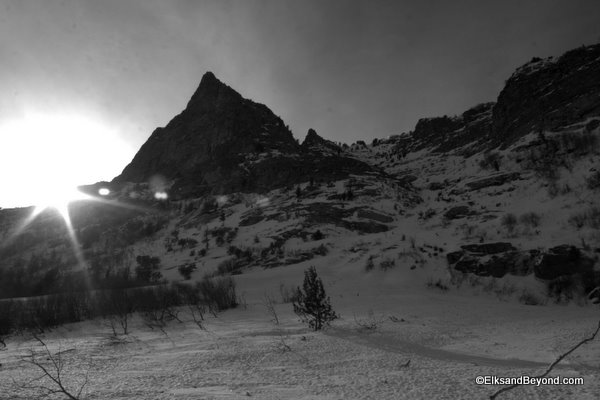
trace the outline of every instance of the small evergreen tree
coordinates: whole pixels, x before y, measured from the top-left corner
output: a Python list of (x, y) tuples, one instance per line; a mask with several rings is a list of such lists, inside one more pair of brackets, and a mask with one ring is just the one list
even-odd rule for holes
[(330, 298), (326, 296), (322, 281), (318, 276), (315, 267), (312, 266), (306, 270), (302, 289), (297, 288), (296, 299), (293, 303), (294, 312), (315, 331), (322, 329), (323, 326), (339, 317), (332, 309), (330, 302)]

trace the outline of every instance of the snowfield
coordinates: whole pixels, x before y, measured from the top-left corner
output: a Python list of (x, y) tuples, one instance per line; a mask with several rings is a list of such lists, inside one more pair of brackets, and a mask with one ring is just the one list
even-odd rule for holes
[[(331, 259), (329, 266), (317, 269), (340, 317), (324, 332), (311, 332), (298, 320), (289, 303), (275, 305), (280, 322), (277, 326), (263, 304), (264, 292), (277, 298), (281, 282), (301, 282), (303, 265), (249, 273), (236, 277), (239, 292), (246, 303), (236, 309), (219, 314), (217, 318), (206, 316), (205, 331), (194, 324), (185, 309), (181, 310), (182, 323), (172, 322), (164, 333), (147, 328), (137, 316), (133, 318), (129, 335), (110, 338), (110, 328), (101, 320), (68, 325), (41, 336), (53, 354), (60, 351), (65, 365), (64, 376), (68, 387), (76, 387), (87, 373), (89, 382), (84, 391), (84, 399), (377, 399), (429, 399), (486, 398), (500, 387), (475, 385), (475, 377), (482, 375), (513, 376), (541, 374), (556, 357), (593, 332), (599, 317), (598, 309), (590, 307), (548, 305), (543, 307), (529, 306), (503, 301), (486, 293), (479, 294), (425, 288), (425, 273), (408, 269), (362, 272), (342, 269)], [(586, 383), (581, 386), (520, 387), (498, 398), (567, 399), (595, 399), (600, 389), (598, 378), (600, 344), (597, 340), (584, 346), (558, 365), (550, 376), (583, 377)], [(39, 376), (39, 370), (22, 362), (21, 358), (39, 347), (29, 336), (14, 336), (7, 341), (7, 348), (1, 355), (0, 399), (31, 399), (41, 392), (23, 388), (27, 380)]]

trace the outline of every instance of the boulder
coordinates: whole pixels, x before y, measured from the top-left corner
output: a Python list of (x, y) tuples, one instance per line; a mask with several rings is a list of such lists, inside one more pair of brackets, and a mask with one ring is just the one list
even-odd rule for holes
[(360, 218), (368, 219), (373, 220), (384, 223), (389, 223), (393, 222), (393, 218), (387, 215), (379, 213), (369, 210), (360, 209), (357, 213), (357, 217)]
[(466, 253), (463, 251), (454, 251), (456, 252), (451, 252), (446, 255), (447, 260), (450, 265), (457, 263), (463, 256)]
[(500, 186), (504, 184), (521, 178), (519, 172), (513, 172), (511, 173), (503, 173), (471, 182), (467, 183), (466, 186), (471, 190), (477, 190), (493, 186)]
[(465, 245), (461, 246), (462, 249), (471, 253), (486, 254), (495, 254), (510, 251), (515, 251), (516, 249), (511, 243), (505, 242), (495, 242), (493, 243), (475, 244)]
[(591, 258), (584, 255), (578, 247), (567, 245), (562, 245), (551, 248), (547, 253), (542, 254), (539, 264), (535, 266), (534, 272), (537, 278), (545, 280), (551, 280), (560, 276), (587, 273), (593, 271), (595, 261)]
[(444, 215), (444, 218), (450, 220), (461, 218), (474, 214), (468, 206), (455, 206), (446, 211)]

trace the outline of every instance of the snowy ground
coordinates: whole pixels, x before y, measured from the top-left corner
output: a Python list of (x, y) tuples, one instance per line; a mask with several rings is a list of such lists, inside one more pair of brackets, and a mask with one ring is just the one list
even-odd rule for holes
[[(266, 291), (278, 299), (280, 282), (301, 281), (303, 267), (293, 266), (267, 271), (257, 271), (237, 277), (239, 293), (245, 298), (247, 305), (206, 319), (206, 332), (199, 329), (183, 310), (183, 323), (172, 322), (163, 333), (151, 330), (134, 318), (130, 333), (119, 341), (110, 340), (110, 329), (100, 320), (65, 326), (43, 336), (52, 351), (61, 351), (66, 365), (65, 375), (68, 385), (87, 371), (89, 380), (84, 399), (234, 399), (251, 397), (261, 399), (345, 399), (486, 398), (499, 387), (475, 385), (477, 375), (515, 376), (541, 374), (552, 360), (593, 331), (600, 316), (599, 310), (593, 307), (563, 306), (525, 306), (512, 301), (502, 301), (488, 293), (476, 294), (453, 290), (447, 292), (426, 288), (420, 278), (401, 270), (375, 271), (358, 280), (352, 270), (341, 275), (339, 266), (332, 262), (330, 267), (319, 268), (334, 307), (341, 316), (327, 331), (314, 333), (301, 324), (293, 313), (291, 304), (276, 304), (280, 325), (274, 324), (261, 299)], [(598, 377), (600, 340), (595, 340), (567, 358), (551, 375), (585, 377), (584, 386), (551, 386), (519, 388), (500, 398), (579, 399), (596, 398), (600, 388)], [(37, 377), (37, 372), (19, 360), (36, 345), (30, 338), (18, 336), (8, 339), (8, 349), (1, 353), (0, 399), (35, 399), (35, 393), (19, 387), (28, 378)], [(370, 324), (377, 326), (374, 330), (365, 329)]]

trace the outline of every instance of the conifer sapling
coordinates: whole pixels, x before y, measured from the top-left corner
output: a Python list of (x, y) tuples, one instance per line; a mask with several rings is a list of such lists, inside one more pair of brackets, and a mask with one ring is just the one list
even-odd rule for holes
[(322, 329), (324, 325), (328, 325), (332, 321), (339, 317), (332, 309), (329, 298), (326, 294), (321, 280), (318, 276), (315, 267), (312, 266), (304, 272), (304, 280), (302, 289), (297, 288), (296, 299), (293, 303), (294, 312), (315, 331)]

